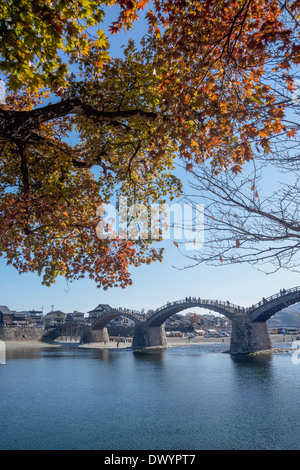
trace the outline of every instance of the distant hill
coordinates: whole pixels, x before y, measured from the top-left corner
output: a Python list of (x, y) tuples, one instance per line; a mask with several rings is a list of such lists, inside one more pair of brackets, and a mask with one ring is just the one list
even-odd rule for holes
[(296, 308), (290, 308), (278, 313), (272, 317), (268, 321), (268, 326), (272, 328), (280, 327), (284, 326), (293, 327), (300, 327), (300, 307), (298, 304)]

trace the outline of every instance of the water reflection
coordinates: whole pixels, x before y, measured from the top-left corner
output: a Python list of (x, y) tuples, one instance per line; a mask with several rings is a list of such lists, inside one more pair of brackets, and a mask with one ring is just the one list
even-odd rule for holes
[(230, 355), (231, 359), (232, 359), (233, 363), (239, 366), (250, 367), (250, 368), (255, 367), (265, 367), (270, 365), (272, 361), (272, 355), (270, 354), (262, 354), (253, 356), (245, 355)]
[(92, 351), (92, 355), (94, 359), (100, 360), (105, 362), (109, 362), (113, 360), (115, 356), (109, 350), (105, 349), (101, 350), (102, 349), (95, 349), (93, 350)]
[[(81, 348), (76, 345), (50, 345), (36, 344), (32, 345), (23, 343), (14, 344), (7, 342), (6, 345), (6, 360), (31, 359), (47, 358), (64, 359), (85, 358), (87, 357), (107, 362), (117, 359), (118, 354), (121, 350), (98, 349), (86, 348)], [(124, 348), (121, 353), (125, 353)], [(129, 350), (125, 349), (127, 353)]]
[(166, 356), (166, 351), (167, 350), (159, 348), (161, 349), (154, 349), (147, 351), (133, 351), (134, 356), (138, 363), (139, 362), (160, 363), (162, 363), (164, 360)]
[(233, 368), (233, 382), (237, 383), (244, 382), (245, 376), (249, 385), (253, 383), (255, 388), (257, 385), (257, 381), (265, 383), (272, 387), (273, 379), (273, 356), (268, 354), (260, 354), (262, 355), (249, 356), (245, 355), (231, 356)]
[[(7, 344), (6, 351), (6, 359), (8, 360), (19, 359), (35, 359), (40, 358), (43, 354), (44, 352), (48, 350), (48, 348), (37, 347), (26, 345), (22, 346), (21, 344), (17, 346), (9, 345), (9, 343), (5, 343)], [(49, 348), (49, 352), (53, 349)]]
[(69, 359), (81, 359), (79, 360), (89, 359), (106, 362), (111, 362), (117, 359), (117, 351), (113, 350), (87, 348), (73, 347), (67, 346), (69, 347), (63, 347), (56, 349), (44, 349), (42, 355), (48, 357), (62, 359), (62, 360)]

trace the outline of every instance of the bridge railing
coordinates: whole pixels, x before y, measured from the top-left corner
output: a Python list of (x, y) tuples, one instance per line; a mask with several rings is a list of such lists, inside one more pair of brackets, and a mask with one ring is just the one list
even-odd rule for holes
[(283, 297), (287, 294), (289, 294), (295, 292), (300, 292), (300, 286), (299, 286), (297, 287), (296, 287), (288, 289), (283, 289), (278, 293), (266, 298), (263, 298), (262, 300), (248, 308), (248, 310), (253, 311), (257, 308), (273, 300)]
[(184, 299), (168, 302), (164, 306), (160, 307), (155, 310), (150, 310), (146, 313), (142, 313), (138, 310), (134, 310), (121, 307), (117, 308), (113, 308), (114, 311), (120, 313), (120, 315), (124, 314), (128, 314), (137, 315), (141, 317), (146, 317), (150, 318), (155, 314), (163, 310), (172, 306), (189, 303), (194, 303), (196, 307), (198, 303), (199, 304), (203, 304), (210, 305), (213, 307), (221, 307), (230, 312), (235, 313), (248, 313), (253, 311), (257, 308), (271, 301), (284, 296), (284, 295), (289, 294), (295, 292), (300, 292), (300, 286), (288, 289), (283, 289), (278, 293), (271, 296), (263, 299), (255, 304), (249, 307), (242, 307), (238, 305), (232, 303), (228, 301), (224, 301), (207, 299), (202, 299), (199, 297), (187, 297)]
[(117, 308), (113, 308), (114, 311), (119, 312), (121, 313), (119, 314), (124, 314), (128, 313), (130, 314), (139, 315), (143, 316), (143, 315), (140, 311), (136, 310), (129, 309), (121, 307)]
[(214, 307), (222, 307), (225, 309), (238, 312), (246, 312), (247, 308), (234, 304), (228, 301), (223, 301), (207, 299), (202, 299), (199, 297), (186, 297), (185, 299), (169, 302), (161, 307), (157, 308), (156, 310), (152, 310), (147, 313), (151, 316), (169, 307), (173, 306), (187, 303), (204, 304), (212, 305)]

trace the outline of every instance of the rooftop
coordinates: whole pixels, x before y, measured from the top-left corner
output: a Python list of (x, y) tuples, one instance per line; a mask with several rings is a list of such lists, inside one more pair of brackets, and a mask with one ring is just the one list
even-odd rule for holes
[(87, 312), (90, 313), (102, 312), (106, 310), (111, 310), (111, 309), (110, 305), (106, 304), (99, 304), (96, 308), (90, 311)]
[(0, 306), (0, 313), (5, 314), (12, 314), (13, 312), (6, 306)]
[(47, 313), (45, 316), (50, 316), (54, 314), (62, 314), (66, 315), (65, 313), (59, 310), (55, 310), (57, 311), (52, 311)]

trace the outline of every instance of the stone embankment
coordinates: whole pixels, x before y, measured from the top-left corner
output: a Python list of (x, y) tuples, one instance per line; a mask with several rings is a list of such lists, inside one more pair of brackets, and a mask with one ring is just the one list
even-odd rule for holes
[(44, 329), (39, 327), (31, 327), (19, 326), (17, 327), (0, 327), (0, 340), (5, 341), (34, 341), (32, 340), (40, 341), (45, 333)]

